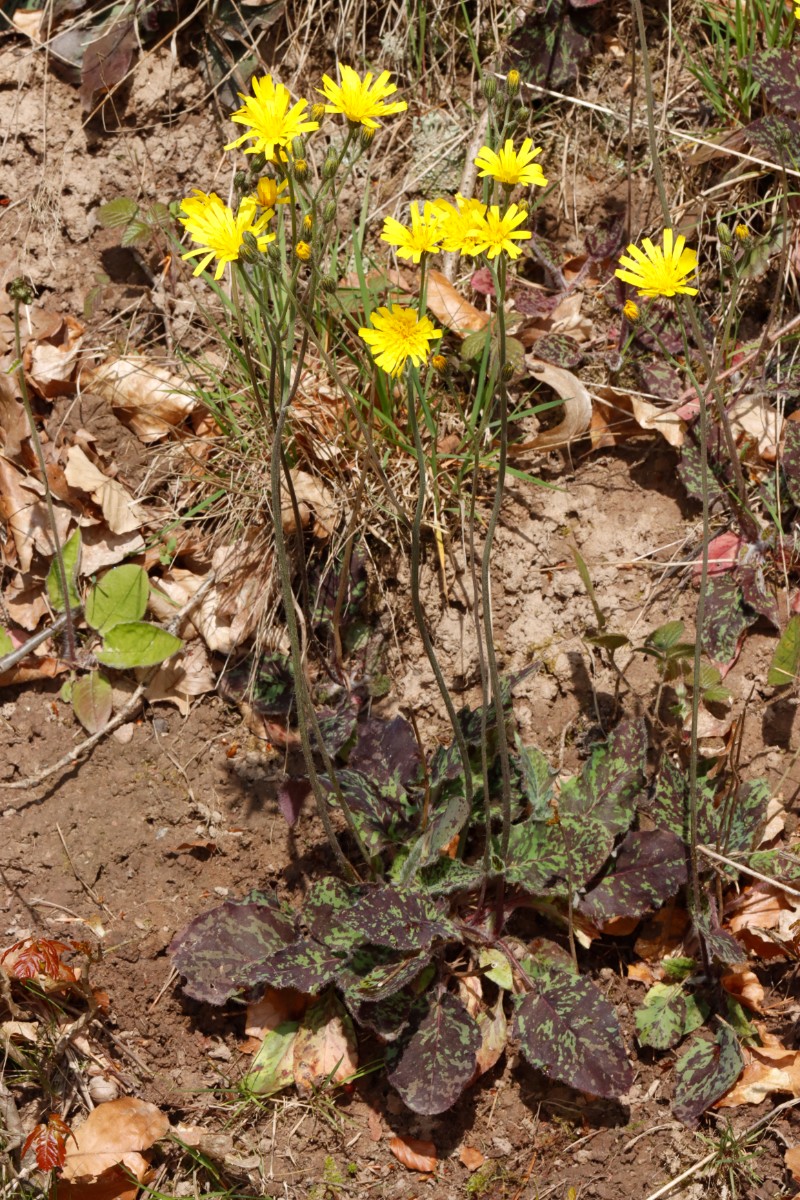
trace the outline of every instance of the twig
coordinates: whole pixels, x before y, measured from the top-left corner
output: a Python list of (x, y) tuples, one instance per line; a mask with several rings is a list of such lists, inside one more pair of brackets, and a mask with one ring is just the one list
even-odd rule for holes
[[(92, 749), (99, 742), (121, 725), (135, 712), (146, 690), (153, 672), (151, 671), (137, 687), (121, 710), (104, 725), (102, 729), (91, 735), (56, 762), (24, 779), (8, 783), (0, 781), (0, 788), (7, 790), (26, 790), (36, 786), (75, 763)], [(197, 605), (216, 580), (217, 574), (213, 570), (196, 591), (167, 625), (168, 632), (174, 632), (179, 629), (184, 619)]]
[(729, 866), (746, 875), (780, 888), (788, 894), (800, 898), (800, 892), (779, 880), (768, 876), (752, 869), (701, 844), (697, 848), (699, 852), (716, 861)]
[[(715, 1150), (693, 1165), (681, 1174), (647, 1196), (644, 1200), (660, 1200), (676, 1187), (683, 1183), (710, 1163), (717, 1157), (719, 1151)], [(795, 1098), (779, 1105), (742, 1131), (739, 1138), (744, 1138), (757, 1131), (768, 1123), (781, 1112), (797, 1106), (800, 1102), (800, 1098)]]
[(19, 662), (28, 656), (40, 645), (66, 628), (67, 622), (67, 617), (65, 613), (50, 626), (34, 634), (19, 647), (0, 658), (0, 675), (14, 667)]

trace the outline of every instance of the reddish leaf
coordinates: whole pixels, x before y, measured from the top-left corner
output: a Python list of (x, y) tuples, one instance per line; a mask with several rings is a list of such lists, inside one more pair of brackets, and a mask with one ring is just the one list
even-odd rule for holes
[(432, 1142), (396, 1136), (390, 1140), (389, 1147), (390, 1151), (399, 1162), (408, 1169), (428, 1174), (435, 1171), (437, 1163), (436, 1148)]
[(61, 962), (61, 956), (72, 947), (67, 944), (49, 939), (26, 938), (13, 944), (0, 955), (0, 961), (9, 975), (18, 979), (33, 979), (40, 975), (45, 975), (54, 980), (66, 982), (75, 982), (77, 977), (72, 968)]
[(47, 1123), (36, 1124), (23, 1145), (21, 1156), (23, 1161), (29, 1151), (33, 1151), (38, 1169), (43, 1172), (57, 1169), (63, 1166), (66, 1156), (66, 1138), (71, 1135), (69, 1127), (57, 1113), (50, 1113)]

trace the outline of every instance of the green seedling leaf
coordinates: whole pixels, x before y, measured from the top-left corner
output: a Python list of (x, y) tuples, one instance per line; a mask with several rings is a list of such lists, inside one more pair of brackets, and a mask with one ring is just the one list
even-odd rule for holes
[(93, 734), (104, 728), (111, 716), (113, 703), (111, 683), (96, 670), (76, 680), (72, 687), (71, 701), (76, 716), (88, 733)]
[(743, 1068), (744, 1064), (737, 1038), (731, 1027), (720, 1021), (713, 1041), (699, 1039), (676, 1064), (677, 1083), (673, 1108), (674, 1115), (689, 1127), (695, 1126), (704, 1112), (734, 1085)]
[(682, 838), (667, 830), (627, 832), (612, 861), (611, 872), (582, 899), (580, 907), (594, 922), (605, 923), (619, 917), (639, 917), (651, 912), (673, 896), (687, 882), (686, 852)]
[(679, 644), (683, 636), (685, 626), (683, 620), (675, 620), (666, 623), (651, 632), (646, 639), (646, 644), (656, 650), (665, 653)]
[[(774, 652), (767, 677), (768, 686), (780, 687), (793, 683), (800, 668), (800, 614), (795, 614), (790, 618)], [(787, 425), (797, 423), (787, 422)]]
[(183, 641), (169, 632), (147, 622), (132, 621), (114, 625), (104, 637), (103, 647), (95, 654), (100, 663), (118, 669), (127, 669), (157, 665), (178, 652), (183, 647)]
[[(62, 548), (62, 557), (66, 578), (69, 608), (74, 609), (81, 605), (81, 597), (77, 588), (82, 542), (80, 527), (77, 527)], [(62, 589), (58, 560), (54, 557), (51, 562), (46, 581), (48, 597), (54, 610), (58, 612), (65, 612), (66, 606)]]
[(750, 66), (753, 77), (761, 86), (769, 101), (783, 112), (797, 115), (800, 111), (800, 63), (796, 54), (793, 50), (773, 48), (752, 56)]
[(617, 633), (604, 633), (585, 637), (588, 643), (610, 651), (612, 655), (619, 649), (630, 644), (630, 640), (626, 635)]
[(185, 978), (184, 991), (193, 998), (211, 1004), (222, 1005), (234, 994), (250, 984), (248, 980), (282, 948), (295, 940), (294, 916), (271, 895), (255, 892), (241, 901), (230, 900), (196, 917), (171, 941), (170, 952), (175, 968)]
[(267, 1032), (253, 1061), (251, 1069), (242, 1080), (242, 1087), (251, 1095), (266, 1096), (274, 1094), (293, 1084), (294, 1080), (294, 1044), (300, 1021), (294, 1020), (283, 1022)]
[(697, 964), (695, 959), (687, 957), (677, 957), (673, 958), (666, 958), (661, 960), (661, 966), (667, 978), (671, 982), (681, 982), (693, 974), (697, 968)]
[(655, 1049), (666, 1050), (678, 1044), (684, 1035), (684, 1026), (687, 1014), (686, 1002), (681, 984), (657, 983), (650, 988), (642, 1004), (635, 1014), (635, 1024), (637, 1036), (640, 1045), (649, 1046)]
[(116, 625), (123, 623), (139, 622), (145, 613), (149, 596), (149, 582), (146, 572), (136, 564), (124, 564), (109, 571), (90, 589), (86, 597), (85, 614), (88, 625), (104, 636)]
[(515, 1017), (515, 1032), (524, 1055), (531, 1064), (550, 1078), (580, 1090), (608, 1099), (620, 1098), (631, 1086), (634, 1078), (616, 1016), (612, 1007), (589, 981), (573, 972), (571, 965), (549, 958), (541, 952), (525, 962), (526, 969), (533, 979), (533, 989), (518, 1005)]
[(435, 1115), (451, 1108), (475, 1074), (478, 1053), (482, 1040), (478, 1026), (458, 997), (445, 991), (439, 998), (432, 997), (428, 1013), (406, 1046), (398, 1065), (390, 1074), (389, 1080), (412, 1111), (422, 1115)]
[(6, 628), (0, 627), (0, 656), (4, 656), (14, 651), (14, 644)]
[(97, 218), (101, 225), (106, 229), (120, 228), (129, 224), (136, 216), (139, 210), (139, 205), (133, 199), (122, 197), (99, 206), (97, 210)]
[(150, 240), (153, 231), (151, 226), (148, 222), (138, 219), (133, 219), (123, 231), (120, 238), (120, 245), (125, 248), (144, 244)]
[(499, 987), (509, 992), (513, 991), (513, 977), (510, 964), (507, 957), (499, 949), (485, 948), (479, 952), (478, 962), (486, 977)]

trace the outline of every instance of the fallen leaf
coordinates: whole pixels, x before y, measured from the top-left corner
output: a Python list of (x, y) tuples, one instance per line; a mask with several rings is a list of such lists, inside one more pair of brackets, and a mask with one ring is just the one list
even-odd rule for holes
[(337, 996), (332, 991), (327, 995), (313, 1001), (306, 1010), (294, 1042), (294, 1077), (296, 1086), (301, 1093), (308, 1094), (323, 1082), (334, 1084), (346, 1081), (354, 1075), (358, 1067), (357, 1044), (352, 1020)]
[[(271, 559), (266, 552), (258, 531), (254, 531), (237, 545), (223, 545), (214, 551), (211, 565), (217, 575), (216, 582), (208, 591), (192, 614), (192, 622), (210, 650), (227, 655), (252, 634), (273, 600), (275, 587)], [(203, 577), (196, 576), (198, 587)]]
[(77, 522), (81, 527), (81, 575), (89, 577), (106, 567), (118, 564), (145, 549), (145, 541), (142, 535), (136, 530), (120, 533), (112, 532), (107, 525), (94, 518), (83, 517)]
[(393, 1156), (404, 1166), (408, 1169), (428, 1174), (435, 1172), (437, 1164), (436, 1148), (433, 1142), (417, 1139), (394, 1136), (389, 1143), (389, 1148)]
[(76, 445), (71, 447), (67, 453), (66, 479), (70, 486), (91, 495), (92, 499), (98, 504), (111, 531), (116, 534), (126, 534), (138, 529), (143, 522), (144, 516), (135, 503), (132, 496), (118, 481), (107, 476), (95, 466), (81, 448)]
[(311, 997), (292, 988), (277, 989), (272, 987), (266, 987), (262, 998), (247, 1005), (245, 1032), (250, 1037), (263, 1038), (265, 1034), (287, 1020), (297, 1020), (304, 1015)]
[(172, 1128), (172, 1133), (188, 1146), (198, 1150), (203, 1154), (217, 1161), (222, 1161), (234, 1148), (232, 1135), (222, 1130), (211, 1130), (195, 1125), (188, 1125), (180, 1123)]
[(643, 924), (641, 932), (634, 945), (635, 953), (641, 958), (649, 962), (655, 962), (667, 957), (682, 945), (684, 936), (690, 924), (687, 910), (668, 904), (658, 911)]
[(766, 815), (766, 824), (759, 845), (762, 847), (769, 844), (784, 831), (786, 819), (786, 811), (782, 799), (778, 796), (772, 796), (768, 803)]
[(184, 717), (189, 716), (191, 698), (214, 691), (216, 685), (214, 673), (209, 660), (206, 645), (198, 640), (184, 647), (181, 653), (160, 666), (149, 680), (145, 695), (150, 702), (162, 701), (173, 703)]
[(516, 455), (536, 449), (541, 450), (564, 446), (584, 434), (589, 428), (592, 415), (592, 401), (590, 393), (578, 378), (572, 372), (540, 360), (529, 354), (524, 358), (531, 375), (553, 389), (564, 402), (564, 417), (560, 424), (551, 429), (543, 431), (531, 440), (509, 446), (509, 455)]
[(496, 1065), (505, 1049), (507, 1040), (508, 1024), (504, 1009), (504, 995), (502, 990), (493, 1009), (484, 1010), (478, 1014), (476, 1021), (481, 1037), (481, 1043), (476, 1054), (476, 1069), (473, 1081)]
[(659, 432), (671, 446), (680, 447), (685, 439), (685, 424), (674, 410), (661, 408), (652, 402), (639, 395), (608, 386), (599, 386), (594, 391), (595, 406), (592, 422), (592, 443), (594, 448), (616, 445), (625, 440), (651, 432)]
[(380, 1113), (370, 1107), (368, 1114), (368, 1128), (370, 1140), (375, 1143), (379, 1142), (383, 1135), (383, 1126)]
[[(323, 541), (329, 539), (333, 534), (339, 514), (339, 507), (333, 492), (322, 480), (308, 472), (295, 468), (290, 472), (302, 528), (308, 528), (314, 517), (313, 532), (315, 537)], [(284, 486), (281, 495), (281, 516), (284, 532), (289, 533), (295, 531), (295, 512), (287, 490)]]
[(149, 443), (163, 439), (194, 410), (197, 404), (186, 383), (165, 369), (140, 355), (108, 360), (95, 369), (82, 372), (82, 383), (106, 400), (144, 442)]
[(73, 1130), (74, 1140), (70, 1138), (62, 1177), (68, 1181), (96, 1178), (119, 1164), (132, 1172), (140, 1182), (147, 1173), (148, 1164), (141, 1154), (169, 1132), (170, 1126), (167, 1116), (154, 1105), (134, 1097), (125, 1097), (96, 1106), (82, 1125)]
[(482, 988), (480, 975), (459, 976), (458, 983), (458, 990), (460, 998), (471, 1017), (477, 1017), (482, 1007)]
[(781, 1046), (763, 1046), (759, 1047), (741, 1047), (745, 1064), (743, 1072), (735, 1086), (718, 1101), (716, 1107), (734, 1107), (744, 1104), (760, 1104), (773, 1093), (787, 1093), (794, 1097), (800, 1096), (800, 1051), (789, 1050)]
[(69, 314), (61, 319), (57, 328), (46, 336), (32, 339), (28, 342), (23, 355), (23, 361), (26, 373), (40, 394), (49, 400), (61, 395), (70, 394), (75, 391), (74, 377), (84, 339), (85, 327)]
[(786, 1166), (791, 1173), (795, 1183), (800, 1184), (800, 1146), (787, 1148), (784, 1155), (784, 1159)]
[(44, 17), (44, 10), (31, 10), (17, 9), (12, 15), (12, 23), (15, 29), (37, 43), (42, 41), (40, 33), (41, 23)]
[(756, 392), (755, 394), (740, 396), (727, 410), (732, 428), (739, 442), (746, 440), (755, 443), (758, 456), (766, 462), (775, 463), (782, 430), (783, 417), (762, 393)]
[[(24, 574), (30, 570), (34, 551), (52, 558), (54, 550), (47, 507), (44, 498), (44, 487), (35, 478), (20, 471), (4, 457), (0, 455), (0, 515), (6, 520), (16, 550), (19, 567)], [(53, 504), (60, 543), (65, 542), (71, 518), (70, 510), (61, 505)]]
[(131, 1180), (131, 1175), (120, 1167), (113, 1167), (93, 1181), (80, 1180), (74, 1183), (60, 1178), (58, 1182), (58, 1200), (135, 1200), (140, 1191), (139, 1183)]
[(7, 372), (11, 367), (11, 362), (4, 358), (0, 362), (0, 444), (4, 456), (8, 459), (13, 459), (19, 456), (22, 444), (30, 435), (29, 427), (24, 408), (17, 394), (15, 383)]
[[(651, 987), (657, 980), (656, 974), (651, 966), (645, 962), (631, 962), (627, 968), (627, 977)], [(660, 980), (661, 975), (657, 976)]]
[(728, 926), (745, 948), (765, 959), (784, 958), (796, 953), (800, 912), (779, 885), (760, 883), (750, 887), (744, 888), (741, 893), (726, 904), (725, 913)]
[(41, 620), (50, 613), (42, 579), (29, 574), (16, 574), (6, 586), (3, 599), (8, 618), (25, 630), (30, 631), (37, 629)]
[[(708, 575), (715, 575), (723, 573), (734, 568), (739, 561), (741, 551), (746, 547), (747, 543), (737, 534), (727, 530), (710, 541), (708, 545)], [(702, 572), (702, 555), (693, 561), (692, 572), (693, 582), (699, 582)]]
[(471, 1172), (473, 1172), (483, 1165), (486, 1160), (484, 1155), (476, 1148), (465, 1145), (463, 1145), (459, 1152), (459, 1161)]
[(760, 1014), (764, 1012), (765, 991), (754, 972), (745, 965), (741, 964), (733, 967), (727, 972), (721, 976), (721, 983), (724, 989), (743, 1005), (752, 1011)]
[(427, 308), (451, 331), (463, 337), (470, 333), (478, 332), (486, 327), (489, 321), (488, 314), (480, 311), (460, 294), (439, 271), (432, 269), (428, 271), (427, 295), (426, 293)]

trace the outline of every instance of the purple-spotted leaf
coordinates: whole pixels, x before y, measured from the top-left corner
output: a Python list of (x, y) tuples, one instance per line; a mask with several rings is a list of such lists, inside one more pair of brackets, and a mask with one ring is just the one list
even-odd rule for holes
[(674, 895), (686, 881), (686, 851), (681, 838), (666, 830), (628, 832), (613, 858), (611, 872), (582, 899), (581, 908), (592, 921), (602, 923), (621, 917), (638, 917), (652, 911)]
[(689, 1127), (695, 1126), (704, 1112), (732, 1087), (742, 1071), (744, 1063), (737, 1037), (731, 1028), (719, 1020), (714, 1040), (697, 1040), (676, 1064), (677, 1082), (673, 1107), (673, 1114)]
[(429, 1011), (407, 1044), (398, 1064), (388, 1078), (410, 1110), (422, 1115), (435, 1115), (451, 1108), (475, 1074), (477, 1056), (482, 1040), (478, 1026), (460, 999), (445, 991), (439, 998), (432, 997)]
[(800, 505), (800, 421), (789, 420), (784, 423), (784, 441), (781, 459), (781, 464), (787, 487), (790, 496), (795, 505)]
[(635, 1014), (635, 1023), (639, 1044), (663, 1050), (674, 1047), (683, 1037), (701, 1027), (708, 1015), (708, 1005), (691, 994), (683, 991), (682, 984), (678, 983), (657, 983), (650, 988), (642, 1004)]
[(314, 938), (334, 949), (350, 949), (359, 943), (360, 937), (344, 919), (349, 913), (359, 894), (359, 890), (334, 877), (325, 877), (310, 884), (303, 908), (303, 921)]
[(790, 618), (774, 652), (767, 677), (767, 685), (775, 687), (782, 687), (794, 682), (800, 667), (800, 615), (794, 614)]
[(796, 114), (800, 113), (800, 61), (795, 50), (773, 48), (752, 56), (750, 66), (753, 77), (761, 86), (768, 100), (783, 112)]
[(716, 662), (727, 663), (736, 655), (740, 639), (745, 631), (758, 617), (752, 609), (746, 609), (738, 581), (730, 571), (710, 578), (707, 583), (705, 610), (702, 629), (702, 644), (705, 653)]
[(72, 688), (71, 698), (75, 715), (88, 733), (93, 734), (104, 727), (110, 718), (112, 710), (112, 689), (108, 680), (99, 671), (93, 671), (76, 680)]
[(254, 963), (240, 975), (248, 988), (260, 983), (266, 983), (277, 988), (292, 988), (308, 994), (317, 994), (331, 981), (338, 977), (343, 968), (346, 952), (330, 948), (308, 938), (300, 938), (290, 944), (278, 949), (264, 962)]
[(681, 381), (676, 371), (662, 358), (640, 356), (633, 361), (634, 374), (642, 390), (663, 400), (674, 401), (681, 393)]
[(435, 811), (431, 816), (425, 829), (411, 846), (408, 856), (402, 867), (399, 882), (404, 885), (413, 883), (419, 870), (438, 860), (441, 850), (451, 842), (462, 830), (470, 815), (469, 805), (465, 796), (455, 795)]
[(780, 628), (781, 621), (777, 601), (775, 595), (768, 587), (766, 583), (763, 564), (758, 562), (741, 566), (738, 571), (738, 576), (745, 605), (764, 618), (776, 629)]
[(416, 997), (410, 989), (405, 988), (378, 1001), (367, 1001), (355, 1006), (348, 1001), (360, 1026), (365, 1027), (375, 1033), (383, 1043), (390, 1044), (396, 1041), (405, 1031), (411, 1023), (422, 1018), (427, 1009), (427, 999), (424, 995)]
[(566, 1084), (576, 1089), (609, 1099), (620, 1098), (631, 1086), (634, 1078), (616, 1015), (611, 1005), (588, 980), (574, 973), (572, 966), (540, 952), (531, 958), (526, 958), (525, 967), (533, 982), (533, 989), (519, 1004), (515, 1017), (515, 1030), (523, 1053), (530, 1063), (549, 1078)]
[(295, 778), (285, 777), (279, 788), (277, 799), (279, 808), (288, 825), (292, 828), (298, 819), (305, 801), (311, 793), (311, 786), (308, 778)]
[(787, 165), (797, 166), (800, 161), (800, 122), (787, 117), (774, 114), (768, 114), (745, 127), (744, 132), (749, 140), (753, 149), (761, 156), (769, 158), (775, 165), (780, 165), (782, 161)]
[(532, 83), (560, 90), (566, 87), (577, 78), (583, 58), (590, 52), (590, 41), (584, 29), (587, 22), (580, 21), (567, 0), (547, 0), (537, 8), (536, 21), (526, 21), (511, 40), (511, 47), (524, 70), (525, 77)]
[[(370, 950), (363, 950), (353, 956), (347, 966), (338, 976), (338, 981), (343, 989), (349, 1004), (357, 1006), (366, 1001), (380, 1002), (395, 994), (417, 979), (430, 961), (430, 953), (422, 952), (402, 960), (378, 961), (369, 966), (369, 959), (373, 956)], [(364, 966), (370, 967), (365, 971)]]
[[(677, 471), (678, 476), (690, 497), (695, 500), (702, 501), (702, 466), (700, 450), (693, 442), (687, 439), (681, 449), (681, 456)], [(717, 501), (723, 498), (724, 492), (713, 471), (713, 463), (710, 461), (707, 476), (710, 502)]]
[(230, 900), (194, 918), (172, 941), (170, 951), (176, 970), (185, 977), (184, 990), (195, 999), (218, 1005), (224, 1004), (234, 993), (257, 982), (259, 968), (295, 939), (295, 930), (291, 914), (272, 895), (254, 893), (240, 901)]
[(584, 235), (584, 243), (587, 254), (593, 261), (600, 262), (617, 257), (625, 241), (625, 217), (619, 213), (611, 213), (601, 218), (595, 226)]
[(740, 963), (746, 958), (746, 953), (734, 936), (720, 926), (714, 898), (708, 892), (701, 892), (701, 911), (695, 911), (693, 907), (691, 913), (696, 931), (702, 938), (709, 956), (725, 965), (732, 965)]
[(578, 342), (567, 334), (549, 333), (540, 338), (535, 342), (534, 351), (537, 358), (567, 369), (573, 369), (579, 366), (584, 360), (584, 354)]
[(451, 940), (456, 934), (455, 928), (446, 915), (443, 906), (425, 894), (389, 885), (370, 888), (354, 906), (347, 918), (347, 924), (359, 933), (362, 942), (395, 950), (419, 952), (431, 946), (435, 940)]
[(394, 775), (398, 776), (401, 783), (405, 785), (415, 780), (420, 770), (420, 752), (411, 724), (399, 715), (388, 721), (377, 717), (370, 717), (359, 725), (358, 738), (349, 757), (349, 765), (354, 769), (380, 782), (388, 782)]
[(332, 757), (342, 754), (355, 739), (357, 726), (357, 710), (353, 703), (347, 702), (337, 709), (326, 708), (318, 710), (317, 715), (321, 738), (327, 752)]

